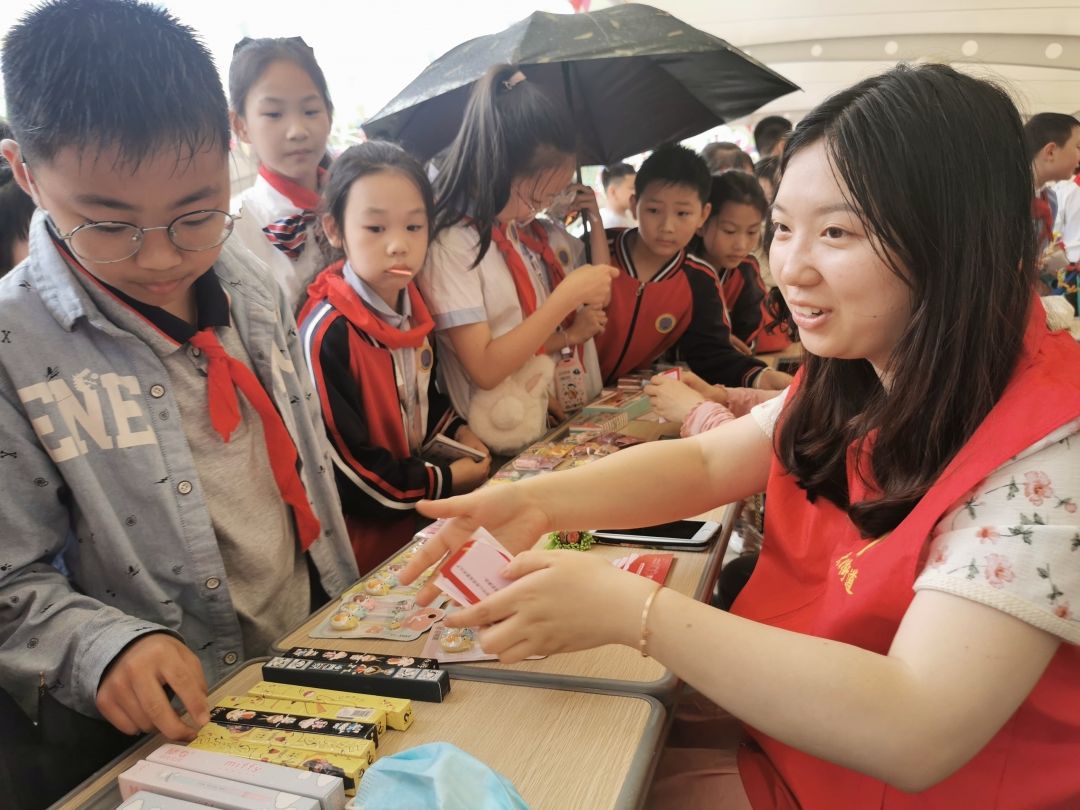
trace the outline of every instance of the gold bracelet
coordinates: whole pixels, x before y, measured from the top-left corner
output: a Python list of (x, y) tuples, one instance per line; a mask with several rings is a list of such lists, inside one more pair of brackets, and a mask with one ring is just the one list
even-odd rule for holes
[(643, 657), (649, 657), (647, 650), (648, 634), (647, 624), (650, 610), (655, 599), (658, 594), (665, 587), (659, 583), (656, 588), (652, 591), (645, 601), (641, 615), (640, 634), (638, 646)]

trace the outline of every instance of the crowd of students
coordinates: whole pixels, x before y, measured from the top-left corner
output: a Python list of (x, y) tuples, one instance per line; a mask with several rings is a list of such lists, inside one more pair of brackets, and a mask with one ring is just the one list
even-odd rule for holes
[[(943, 808), (957, 795), (1016, 796), (1030, 781), (1024, 771), (1041, 757), (1053, 775), (1036, 788), (1039, 802), (1078, 795), (1080, 785), (1062, 767), (1080, 746), (1080, 716), (1047, 714), (1044, 701), (1066, 698), (1077, 669), (1076, 346), (1048, 332), (1034, 291), (1039, 260), (1032, 223), (1053, 222), (1057, 199), (1031, 194), (1049, 179), (1066, 179), (1080, 161), (1080, 121), (1062, 116), (1023, 127), (1008, 97), (992, 86), (939, 66), (893, 70), (828, 100), (793, 131), (784, 119), (765, 118), (754, 133), (762, 160), (713, 144), (704, 157), (678, 145), (659, 145), (636, 172), (626, 163), (604, 169), (605, 206), (573, 181), (576, 130), (568, 114), (528, 80), (528, 68), (497, 64), (475, 85), (454, 143), (428, 168), (393, 143), (360, 143), (331, 160), (330, 86), (301, 38), (241, 40), (232, 55), (227, 102), (214, 65), (194, 31), (139, 0), (52, 0), (28, 13), (3, 41), (3, 70), (12, 133), (2, 139), (2, 221), (8, 265), (18, 265), (0, 282), (0, 474), (8, 497), (0, 513), (0, 711), (42, 719), (4, 758), (21, 751), (23, 778), (40, 794), (65, 746), (42, 746), (43, 709), (103, 720), (68, 779), (81, 776), (126, 740), (107, 735), (157, 731), (187, 740), (207, 717), (206, 689), (410, 539), (417, 513), (455, 518), (409, 569), (413, 575), (484, 524), (514, 550), (526, 550), (543, 530), (685, 517), (768, 488), (766, 551), (736, 617), (605, 570), (587, 556), (521, 554), (510, 571), (520, 581), (461, 620), (490, 626), (484, 647), (511, 659), (619, 641), (654, 655), (749, 726), (755, 750), (740, 759), (753, 807), (873, 806), (925, 788)], [(658, 409), (684, 422), (685, 440), (634, 450), (585, 470), (453, 498), (487, 479), (493, 454), (491, 393), (517, 384), (536, 356), (577, 364), (585, 396), (664, 356), (689, 368), (683, 382), (656, 379), (649, 390)], [(547, 382), (525, 387), (534, 404), (515, 424), (516, 447), (537, 438), (567, 410)], [(228, 168), (230, 137), (249, 144), (260, 161), (256, 181), (231, 201)], [(810, 354), (797, 384), (751, 355), (801, 339)], [(956, 128), (981, 123), (976, 146), (953, 160), (938, 151)], [(478, 451), (449, 463), (424, 457), (437, 435)], [(559, 216), (574, 212), (588, 222), (590, 262)], [(759, 251), (767, 219), (776, 290), (768, 291)], [(709, 797), (743, 790), (707, 767)], [(927, 761), (924, 740), (967, 723)], [(1000, 542), (1012, 565), (984, 561), (983, 544)], [(866, 602), (840, 609), (856, 575)], [(26, 779), (25, 750), (34, 750), (41, 780)], [(1033, 513), (1012, 515), (1021, 486)], [(572, 615), (607, 616), (586, 629)]]

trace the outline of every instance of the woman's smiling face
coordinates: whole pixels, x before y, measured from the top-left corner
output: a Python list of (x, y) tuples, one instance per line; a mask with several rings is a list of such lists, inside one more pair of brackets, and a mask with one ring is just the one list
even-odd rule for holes
[(803, 345), (809, 352), (823, 357), (869, 360), (881, 374), (908, 324), (913, 309), (909, 287), (881, 257), (828, 158), (825, 141), (819, 141), (796, 152), (786, 167), (773, 207), (772, 219), (774, 232), (770, 253), (770, 267), (796, 322)]

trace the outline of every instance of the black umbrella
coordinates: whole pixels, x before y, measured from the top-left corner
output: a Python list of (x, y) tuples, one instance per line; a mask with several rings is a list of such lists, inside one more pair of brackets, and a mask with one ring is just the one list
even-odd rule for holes
[(431, 158), (450, 143), (458, 130), (472, 85), (494, 63), (522, 64), (527, 80), (541, 85), (554, 101), (563, 100), (572, 111), (580, 137), (580, 161), (584, 164), (608, 164), (650, 149), (663, 142), (683, 139), (750, 113), (774, 99), (800, 88), (723, 40), (692, 27), (661, 10), (646, 5), (626, 4), (587, 14), (555, 14), (538, 11), (501, 32), (467, 41), (438, 58), (363, 127), (368, 137), (394, 140), (422, 159)]

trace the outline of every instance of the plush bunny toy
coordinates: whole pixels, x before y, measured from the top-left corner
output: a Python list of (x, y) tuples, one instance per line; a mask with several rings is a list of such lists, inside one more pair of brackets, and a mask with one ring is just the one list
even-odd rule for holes
[(492, 389), (475, 391), (469, 407), (468, 424), (477, 437), (496, 453), (505, 454), (513, 453), (540, 437), (545, 432), (549, 384), (553, 377), (555, 362), (547, 355), (538, 355), (531, 358), (523, 367)]

